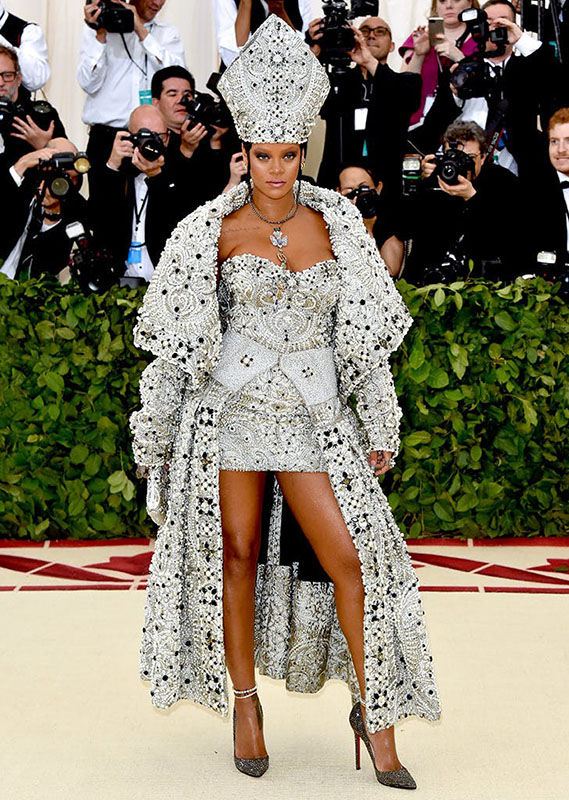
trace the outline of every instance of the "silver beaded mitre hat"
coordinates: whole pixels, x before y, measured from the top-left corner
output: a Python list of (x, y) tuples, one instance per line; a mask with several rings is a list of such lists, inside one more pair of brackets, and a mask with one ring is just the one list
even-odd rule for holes
[(226, 70), (219, 82), (218, 87), (232, 114), (238, 134), (242, 141), (257, 143), (302, 143), (307, 141), (319, 111), (330, 90), (330, 83), (323, 67), (297, 33), (286, 23), (275, 15), (270, 15), (241, 50), (239, 55)]

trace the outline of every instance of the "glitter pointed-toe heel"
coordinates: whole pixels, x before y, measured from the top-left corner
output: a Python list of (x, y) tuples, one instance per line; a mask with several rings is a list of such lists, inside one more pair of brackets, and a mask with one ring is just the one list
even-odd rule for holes
[[(234, 707), (233, 716), (233, 732), (234, 754), (234, 762), (237, 770), (251, 777), (260, 777), (268, 770), (269, 764), (269, 756), (247, 759), (235, 756), (236, 712)], [(257, 686), (255, 685), (252, 689), (244, 690), (234, 690), (234, 695), (236, 699), (244, 699), (257, 695)], [(263, 726), (263, 713), (260, 701), (257, 696), (256, 701), (256, 708), (258, 723), (261, 730)]]
[(360, 702), (357, 702), (353, 707), (350, 714), (349, 721), (354, 732), (355, 740), (356, 769), (360, 769), (360, 740), (362, 740), (366, 746), (372, 762), (378, 783), (394, 788), (409, 789), (417, 789), (416, 783), (406, 768), (402, 767), (396, 770), (386, 771), (378, 770), (376, 766), (372, 746), (368, 736), (363, 717)]

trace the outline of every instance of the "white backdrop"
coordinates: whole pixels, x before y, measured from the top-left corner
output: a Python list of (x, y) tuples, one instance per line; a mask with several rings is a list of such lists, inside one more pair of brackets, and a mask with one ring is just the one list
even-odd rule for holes
[[(44, 91), (51, 102), (57, 107), (71, 139), (80, 147), (86, 143), (86, 128), (80, 120), (84, 96), (76, 81), (76, 73), (80, 35), (83, 17), (83, 0), (4, 0), (5, 8), (23, 18), (39, 23), (45, 32), (49, 47), (52, 76)], [(212, 0), (169, 0), (160, 16), (177, 25), (185, 44), (187, 65), (196, 78), (199, 88), (204, 86), (208, 76), (218, 65), (212, 7)], [(427, 0), (380, 0), (380, 14), (389, 22), (393, 29), (394, 40), (398, 46), (418, 22), (423, 20), (430, 4)], [(321, 126), (315, 133), (307, 171), (314, 171), (314, 163), (318, 156), (318, 142), (322, 134)], [(320, 16), (321, 6), (319, 0), (313, 0), (314, 16)], [(398, 69), (398, 59), (394, 56), (392, 66)]]

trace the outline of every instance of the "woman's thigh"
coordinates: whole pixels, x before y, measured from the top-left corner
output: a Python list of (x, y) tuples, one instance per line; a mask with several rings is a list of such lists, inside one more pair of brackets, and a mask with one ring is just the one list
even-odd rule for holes
[(266, 476), (265, 472), (245, 472), (223, 470), (219, 471), (219, 493), (225, 556), (248, 561), (257, 558), (260, 544), (263, 500)]
[(284, 472), (276, 474), (285, 499), (313, 549), (321, 565), (335, 583), (345, 577), (361, 575), (361, 569), (358, 555), (336, 499), (327, 473)]

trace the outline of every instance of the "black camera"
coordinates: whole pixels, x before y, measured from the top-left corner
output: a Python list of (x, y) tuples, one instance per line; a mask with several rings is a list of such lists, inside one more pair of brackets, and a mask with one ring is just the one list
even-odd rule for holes
[(54, 107), (48, 102), (44, 100), (33, 101), (27, 106), (14, 102), (5, 97), (0, 97), (0, 133), (8, 133), (12, 126), (15, 117), (25, 120), (28, 115), (36, 125), (43, 130), (48, 130), (51, 123), (55, 120), (57, 115)]
[(150, 162), (154, 162), (166, 153), (166, 146), (160, 134), (146, 128), (142, 128), (137, 132), (131, 135), (125, 139), (131, 142), (134, 147), (138, 149), (143, 158)]
[[(488, 56), (500, 56), (505, 53), (508, 40), (508, 29), (503, 26), (490, 31), (487, 13), (481, 9), (471, 8), (462, 12), (459, 17), (466, 25), (466, 31), (477, 44), (478, 48), (475, 54), (461, 60), (451, 74), (450, 81), (457, 91), (458, 97), (463, 100), (475, 97), (486, 97), (492, 89), (495, 81), (489, 66), (484, 59)], [(496, 46), (490, 52), (486, 52), (486, 46), (489, 41)]]
[(448, 185), (458, 185), (460, 176), (467, 178), (472, 178), (475, 170), (475, 163), (473, 157), (465, 153), (459, 146), (459, 142), (450, 142), (449, 148), (442, 153), (435, 156), (436, 164), (436, 168), (434, 174), (439, 177)]
[[(65, 198), (71, 193), (79, 191), (83, 175), (87, 173), (90, 168), (90, 163), (85, 153), (60, 152), (54, 154), (51, 159), (41, 160), (34, 172), (35, 178), (37, 183), (45, 182), (43, 191), (48, 190), (52, 196), (61, 199)], [(77, 185), (68, 173), (72, 170), (76, 171), (81, 178)]]
[(370, 219), (378, 216), (379, 204), (379, 196), (376, 190), (369, 187), (363, 186), (355, 189), (346, 195), (347, 199), (352, 199), (356, 198), (356, 206), (364, 219)]
[(215, 96), (205, 92), (196, 92), (192, 97), (188, 94), (183, 96), (180, 102), (186, 110), (187, 118), (190, 122), (189, 128), (201, 123), (207, 130), (210, 137), (214, 132), (213, 127), (228, 128), (232, 126), (232, 119), (228, 108), (218, 91), (217, 85), (221, 76), (217, 73), (212, 73), (206, 85), (214, 92)]
[(469, 267), (468, 260), (464, 254), (447, 251), (439, 264), (426, 266), (421, 282), (422, 285), (429, 285), (439, 283), (450, 283), (467, 278), (469, 274)]
[(69, 262), (71, 276), (79, 285), (83, 292), (87, 293), (102, 292), (106, 291), (119, 282), (120, 277), (124, 271), (124, 266), (117, 263), (106, 249), (96, 247), (91, 238), (80, 222), (72, 222), (66, 226), (66, 234), (73, 244)]
[(89, 25), (95, 30), (104, 29), (111, 33), (129, 33), (134, 31), (134, 14), (129, 10), (111, 0), (100, 0), (99, 6), (101, 12), (95, 23)]
[(323, 64), (328, 65), (331, 72), (337, 75), (345, 74), (350, 67), (351, 61), (348, 53), (355, 48), (355, 36), (349, 25), (350, 21), (360, 16), (377, 16), (379, 12), (379, 0), (352, 0), (350, 11), (345, 0), (323, 0), (322, 6), (323, 12), (323, 21), (320, 29), (323, 35), (316, 42), (321, 46), (321, 53), (320, 58)]

